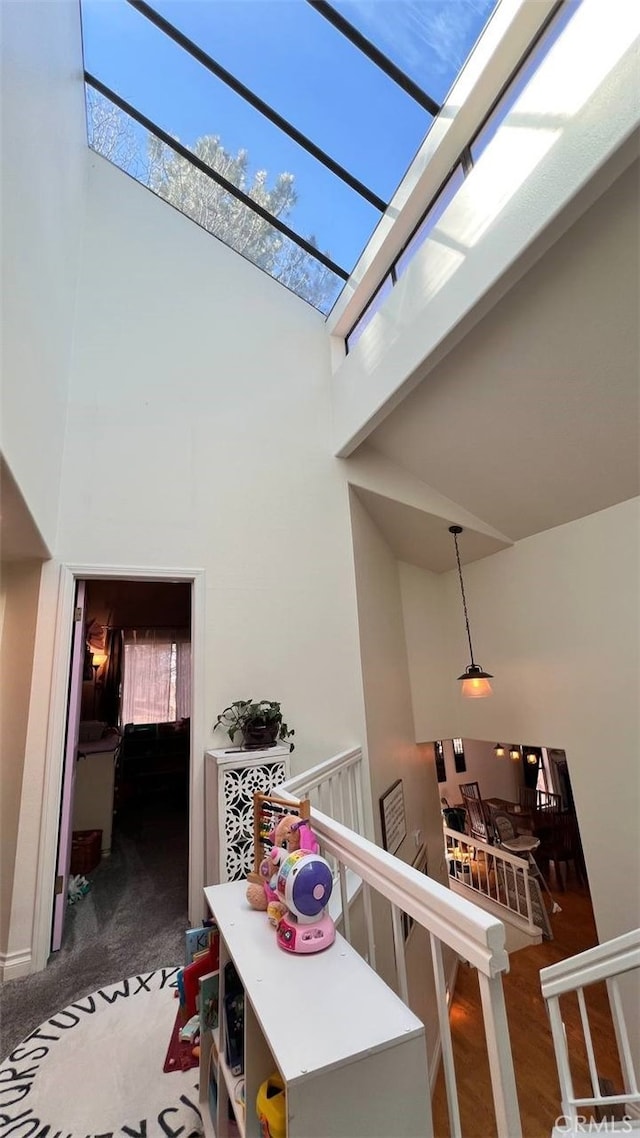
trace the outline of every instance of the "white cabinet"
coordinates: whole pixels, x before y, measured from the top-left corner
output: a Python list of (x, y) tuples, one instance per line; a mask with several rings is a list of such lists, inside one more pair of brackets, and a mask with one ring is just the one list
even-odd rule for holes
[(73, 814), (73, 830), (102, 830), (101, 852), (103, 857), (111, 853), (111, 842), (114, 804), (114, 790), (115, 768), (119, 739), (111, 737), (103, 740), (82, 743), (78, 745)]
[(205, 752), (206, 879), (211, 882), (224, 882), (244, 879), (253, 869), (253, 796), (255, 792), (270, 793), (290, 776), (289, 746), (275, 746), (264, 750), (245, 751), (235, 748), (224, 750), (209, 750)]
[[(244, 884), (237, 882), (205, 888), (206, 900), (220, 930), (220, 1029), (201, 1041), (200, 1102), (206, 1138), (226, 1138), (238, 1134), (247, 1138), (259, 1138), (261, 1132), (255, 1105), (260, 1084), (278, 1071), (286, 1089), (286, 1138), (426, 1138), (432, 1131), (424, 1026), (339, 934), (331, 948), (311, 956), (288, 955), (277, 946), (274, 929), (263, 914), (250, 909), (244, 897)], [(224, 968), (232, 960), (244, 988), (244, 1110), (236, 1101), (240, 1096), (239, 1075), (232, 1075), (225, 1061)], [(209, 1087), (216, 1083), (216, 1109), (209, 1110)]]

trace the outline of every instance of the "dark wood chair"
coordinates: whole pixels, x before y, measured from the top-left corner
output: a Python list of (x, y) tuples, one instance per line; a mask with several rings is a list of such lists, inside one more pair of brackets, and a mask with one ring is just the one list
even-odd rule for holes
[(474, 798), (481, 801), (481, 795), (478, 781), (471, 781), (473, 782), (461, 783), (459, 785), (459, 789), (463, 797)]
[(518, 802), (521, 807), (527, 810), (534, 811), (536, 810), (538, 802), (538, 793), (535, 787), (520, 787), (518, 791)]
[(478, 781), (458, 785), (466, 813), (466, 825), (469, 836), (488, 843), (492, 843), (492, 828), (481, 796)]
[(586, 884), (586, 870), (577, 821), (573, 813), (561, 813), (554, 811), (546, 811), (542, 822), (536, 831), (540, 839), (540, 845), (537, 857), (548, 873), (549, 864), (553, 862), (556, 881), (559, 889), (564, 892), (569, 863), (573, 863), (577, 880), (580, 885)]

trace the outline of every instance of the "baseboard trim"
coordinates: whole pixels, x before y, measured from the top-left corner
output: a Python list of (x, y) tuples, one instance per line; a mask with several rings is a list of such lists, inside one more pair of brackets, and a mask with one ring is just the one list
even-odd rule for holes
[(24, 950), (5, 954), (0, 952), (0, 982), (4, 982), (22, 977), (31, 973), (32, 954), (30, 950)]

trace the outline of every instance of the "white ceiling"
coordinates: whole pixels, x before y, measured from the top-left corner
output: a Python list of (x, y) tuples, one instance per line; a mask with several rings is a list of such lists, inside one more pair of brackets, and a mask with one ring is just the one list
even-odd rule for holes
[[(639, 493), (639, 287), (638, 164), (637, 160), (391, 414), (369, 437), (368, 443), (388, 458), (514, 541), (578, 518), (634, 496)], [(406, 505), (372, 501), (365, 502), (398, 557), (439, 570), (451, 567), (435, 548), (429, 549), (431, 524), (425, 523), (422, 534), (407, 535)]]
[[(375, 492), (359, 487), (352, 487), (369, 514), (383, 534), (398, 559), (438, 573), (450, 569), (455, 563), (455, 545), (448, 528), (453, 521), (406, 504), (398, 502)], [(465, 526), (459, 541), (461, 562), (467, 563), (490, 555), (506, 547), (507, 543)]]

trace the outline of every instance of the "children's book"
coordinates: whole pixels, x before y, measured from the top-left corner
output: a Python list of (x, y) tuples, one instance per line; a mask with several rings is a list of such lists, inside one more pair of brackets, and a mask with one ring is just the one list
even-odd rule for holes
[(199, 979), (206, 974), (217, 970), (219, 966), (219, 935), (217, 930), (210, 930), (211, 934), (208, 951), (199, 955), (196, 959), (182, 970), (182, 977), (184, 989), (184, 1010), (187, 1018), (196, 1014), (196, 1007), (199, 990)]
[(212, 933), (217, 936), (217, 928), (213, 923), (186, 930), (185, 938), (185, 965), (189, 965), (199, 953), (206, 951), (209, 947)]
[(212, 971), (199, 978), (199, 997), (198, 1002), (200, 1021), (200, 1032), (202, 1036), (206, 1029), (217, 1028), (219, 1019), (219, 971)]
[(224, 973), (224, 1032), (226, 1053), (225, 1057), (232, 1074), (238, 1076), (244, 1074), (244, 991), (242, 983), (233, 963), (229, 961), (225, 966)]

